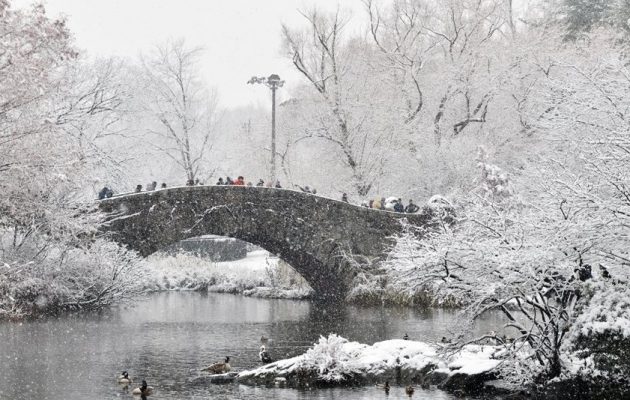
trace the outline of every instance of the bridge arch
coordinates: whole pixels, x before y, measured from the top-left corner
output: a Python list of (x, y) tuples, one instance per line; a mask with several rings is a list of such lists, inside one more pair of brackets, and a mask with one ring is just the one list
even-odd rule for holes
[[(236, 238), (256, 245), (278, 256), (287, 262), (308, 281), (317, 296), (330, 299), (341, 299), (345, 296), (354, 278), (361, 268), (376, 268), (385, 257), (392, 235), (400, 231), (403, 217), (417, 225), (426, 223), (428, 216), (423, 214), (402, 214), (370, 209), (298, 191), (270, 188), (234, 186), (195, 186), (172, 188), (117, 196), (99, 202), (99, 207), (107, 216), (100, 229), (114, 239), (146, 256), (169, 245), (188, 238), (212, 234)], [(345, 255), (353, 255), (354, 262), (349, 262)]]

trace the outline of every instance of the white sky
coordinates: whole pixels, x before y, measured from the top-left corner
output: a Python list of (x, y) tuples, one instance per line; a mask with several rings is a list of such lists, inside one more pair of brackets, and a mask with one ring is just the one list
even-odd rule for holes
[[(184, 37), (189, 46), (201, 46), (207, 51), (202, 66), (208, 83), (217, 87), (222, 107), (244, 106), (251, 104), (270, 105), (270, 95), (268, 89), (260, 85), (246, 85), (247, 80), (252, 76), (265, 76), (276, 73), (287, 81), (288, 89), (302, 78), (292, 67), (289, 60), (281, 55), (281, 22), (297, 27), (304, 19), (296, 10), (309, 8), (316, 4), (323, 9), (335, 10), (340, 3), (342, 9), (350, 11), (358, 21), (363, 6), (359, 0), (44, 0), (46, 8), (50, 16), (66, 15), (68, 24), (75, 37), (76, 45), (90, 55), (103, 56), (136, 57), (140, 51), (146, 51), (152, 46), (168, 39)], [(34, 0), (13, 0), (12, 5), (17, 8), (28, 6)], [(287, 95), (287, 90), (279, 90), (280, 99)]]

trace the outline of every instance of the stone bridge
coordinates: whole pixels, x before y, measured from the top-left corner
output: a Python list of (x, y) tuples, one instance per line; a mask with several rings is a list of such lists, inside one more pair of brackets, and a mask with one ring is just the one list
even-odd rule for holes
[(427, 223), (429, 216), (425, 214), (403, 214), (366, 208), (306, 193), (284, 189), (232, 186), (196, 186), (173, 188), (123, 195), (100, 201), (99, 208), (106, 213), (106, 221), (100, 228), (118, 242), (124, 244), (145, 256), (183, 239), (211, 234), (236, 238), (259, 246), (285, 260), (308, 281), (318, 297), (333, 299), (343, 299), (357, 274), (377, 269), (392, 241), (388, 238), (401, 230), (401, 220), (406, 218), (410, 223), (417, 225)]

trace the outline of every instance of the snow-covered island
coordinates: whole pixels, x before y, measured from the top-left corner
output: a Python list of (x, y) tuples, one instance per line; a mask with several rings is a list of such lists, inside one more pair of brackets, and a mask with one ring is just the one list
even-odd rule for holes
[(240, 372), (235, 379), (240, 383), (252, 385), (271, 385), (293, 387), (358, 385), (389, 382), (404, 384), (417, 384), (425, 386), (437, 385), (440, 389), (468, 393), (484, 390), (484, 382), (496, 379), (495, 369), (502, 361), (494, 357), (502, 351), (502, 347), (486, 345), (468, 345), (455, 354), (447, 354), (444, 347), (438, 344), (396, 339), (379, 342), (370, 345), (349, 341), (332, 333), (328, 338), (321, 337), (318, 342), (303, 355), (270, 363), (259, 368)]

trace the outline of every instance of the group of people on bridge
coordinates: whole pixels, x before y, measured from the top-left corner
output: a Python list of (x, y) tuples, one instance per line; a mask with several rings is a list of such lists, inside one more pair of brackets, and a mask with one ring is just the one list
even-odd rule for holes
[[(415, 213), (419, 211), (420, 207), (414, 203), (412, 199), (409, 200), (409, 204), (405, 207), (401, 198), (392, 197), (388, 198), (380, 197), (382, 198), (372, 199), (368, 201), (364, 200), (360, 205), (367, 208), (391, 211), (402, 213)], [(343, 193), (341, 201), (349, 203), (347, 193)]]
[[(146, 191), (153, 191), (157, 189), (157, 182), (155, 181), (153, 181), (146, 186)], [(142, 186), (142, 185), (138, 184), (135, 189), (135, 193), (142, 192), (143, 187)], [(166, 189), (167, 187), (166, 183), (162, 183), (160, 187), (160, 189)]]
[[(397, 212), (402, 213), (416, 213), (421, 208), (410, 199), (408, 205), (404, 205), (401, 198), (391, 197), (388, 198), (382, 197), (380, 198), (372, 199), (368, 201), (364, 200), (360, 205), (367, 208)], [(233, 186), (262, 187), (282, 189), (280, 182), (276, 179), (274, 184), (270, 181), (265, 183), (264, 179), (259, 179), (255, 185), (251, 182), (246, 182), (244, 176), (239, 176), (234, 180), (228, 176), (224, 180), (221, 176), (218, 180), (215, 185), (220, 186), (228, 185)], [(98, 194), (98, 199), (100, 200), (112, 197), (114, 193), (111, 188), (105, 186)], [(317, 194), (317, 190), (308, 186), (293, 185), (305, 193)], [(203, 186), (204, 184), (198, 179), (191, 179), (186, 182), (186, 186)], [(154, 181), (146, 185), (145, 191), (152, 191), (157, 190), (157, 182)], [(135, 189), (136, 194), (143, 191), (143, 186), (139, 183)], [(347, 193), (343, 193), (341, 201), (349, 203), (348, 197)], [(159, 189), (166, 189), (168, 184), (162, 183)]]
[[(218, 180), (215, 185), (220, 186), (226, 185), (243, 186), (253, 187), (255, 185), (251, 182), (245, 182), (244, 176), (238, 176), (236, 180), (232, 180), (228, 175), (224, 181), (221, 176)], [(276, 180), (274, 184), (270, 182), (265, 183), (263, 179), (259, 179), (255, 186), (258, 187), (266, 187), (270, 188), (273, 187), (278, 188), (282, 188), (280, 182)]]
[[(254, 187), (262, 187), (282, 189), (283, 188), (279, 181), (276, 179), (274, 184), (272, 181), (265, 182), (263, 179), (259, 179), (255, 185), (251, 182), (246, 182), (243, 176), (238, 176), (237, 180), (232, 180), (228, 175), (225, 180), (221, 176), (218, 180), (215, 185), (221, 186), (222, 185), (229, 185)], [(317, 194), (317, 190), (308, 186), (302, 186), (295, 184), (294, 186), (300, 189), (302, 192), (312, 194)]]

